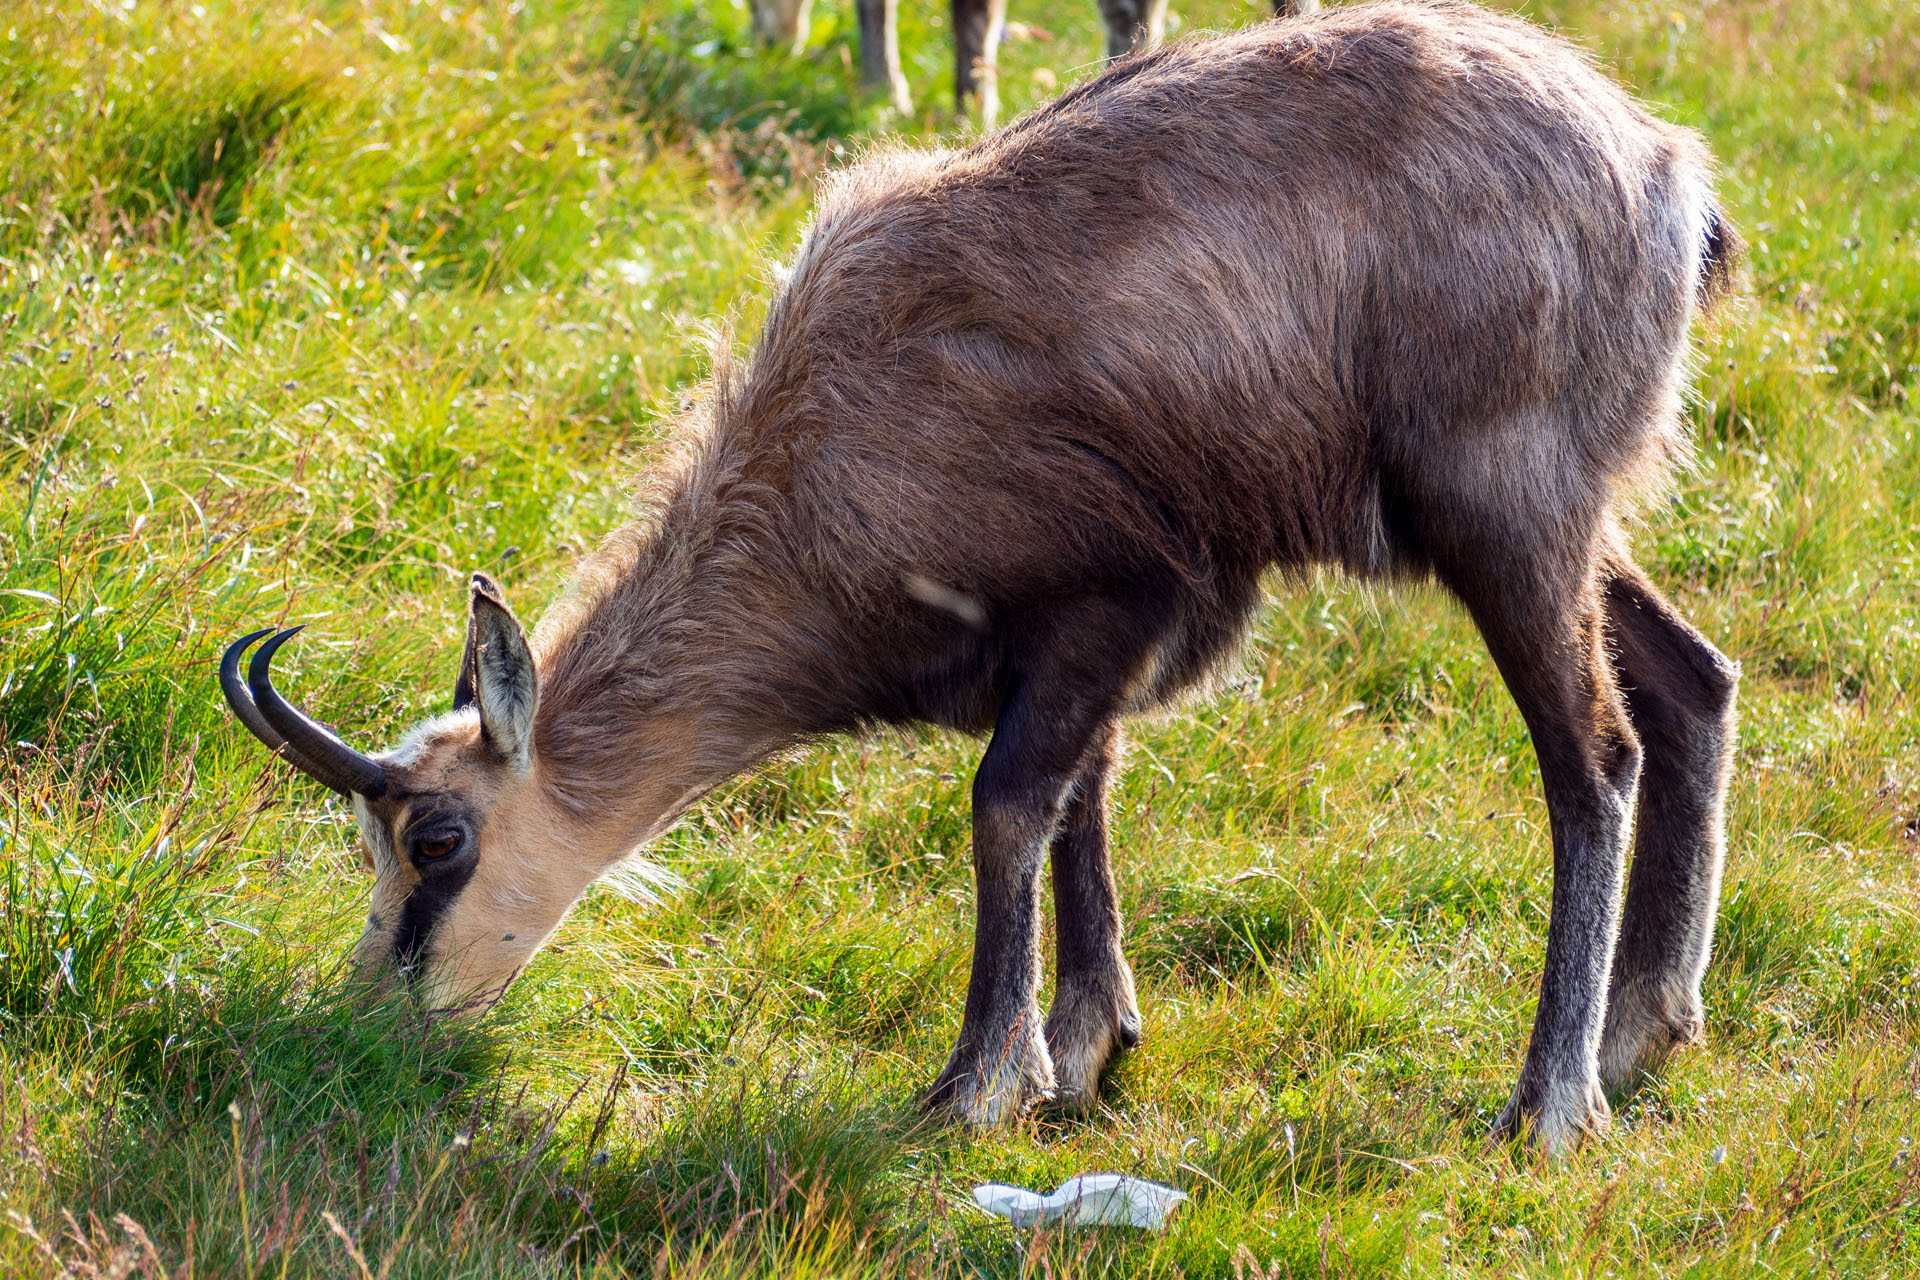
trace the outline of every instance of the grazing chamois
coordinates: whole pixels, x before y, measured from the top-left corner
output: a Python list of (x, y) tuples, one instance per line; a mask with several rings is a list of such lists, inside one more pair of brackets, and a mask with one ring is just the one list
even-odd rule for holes
[[(998, 47), (1006, 30), (1007, 0), (952, 0), (950, 13), (955, 45), (955, 109), (964, 116), (971, 102), (977, 102), (983, 127), (992, 128), (998, 117)], [(897, 0), (855, 0), (862, 84), (870, 88), (886, 87), (893, 106), (903, 114), (912, 111), (912, 95), (900, 62), (897, 31)], [(1157, 47), (1163, 38), (1167, 0), (1098, 0), (1107, 35), (1107, 61)], [(754, 30), (762, 42), (798, 50), (806, 45), (812, 0), (754, 0), (751, 11)], [(1274, 16), (1294, 16), (1317, 11), (1320, 0), (1271, 0)]]
[[(232, 707), (265, 743), (351, 798), (377, 884), (358, 959), (397, 967), (436, 1005), (497, 994), (522, 968), (580, 894), (715, 786), (794, 744), (871, 725), (926, 722), (992, 736), (972, 785), (978, 929), (958, 1043), (927, 1104), (987, 1124), (1040, 1099), (1089, 1108), (1105, 1065), (1140, 1032), (1108, 852), (1104, 811), (1123, 719), (1191, 691), (1242, 642), (1265, 571), (1330, 564), (1367, 578), (1437, 578), (1473, 617), (1532, 734), (1551, 820), (1554, 879), (1541, 993), (1526, 1061), (1500, 1123), (1553, 1150), (1609, 1122), (1605, 1094), (1698, 1034), (1720, 866), (1737, 669), (1682, 619), (1631, 559), (1616, 513), (1686, 452), (1678, 420), (1692, 317), (1726, 290), (1739, 241), (1717, 209), (1702, 141), (1647, 114), (1575, 49), (1525, 23), (1456, 2), (1344, 8), (1134, 57), (964, 151), (886, 151), (829, 179), (745, 370), (720, 368), (653, 516), (610, 535), (529, 640), (493, 583), (476, 575), (455, 707), (377, 758), (353, 752), (275, 694), (267, 667), (285, 632), (262, 644), (241, 680), (242, 640), (222, 665)], [(1040, 868), (1050, 858), (1057, 923), (1057, 995), (1043, 1023), (1036, 942)]]

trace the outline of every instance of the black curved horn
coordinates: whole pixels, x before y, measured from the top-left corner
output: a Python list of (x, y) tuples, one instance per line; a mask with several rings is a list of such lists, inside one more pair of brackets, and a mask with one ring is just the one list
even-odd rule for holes
[(253, 643), (273, 632), (271, 627), (250, 633), (235, 641), (224, 651), (219, 668), (219, 682), (226, 701), (238, 720), (267, 748), (310, 775), (314, 775), (314, 768), (261, 714), (239, 672), (240, 659)]
[(360, 794), (376, 800), (385, 794), (386, 783), (383, 766), (352, 749), (281, 696), (271, 683), (270, 666), (274, 652), (303, 628), (297, 627), (274, 634), (251, 656), (244, 687), (239, 683), (237, 667), (241, 652), (263, 633), (255, 633), (230, 646), (222, 663), (222, 688), (237, 717), (262, 741), (312, 777), (342, 794)]

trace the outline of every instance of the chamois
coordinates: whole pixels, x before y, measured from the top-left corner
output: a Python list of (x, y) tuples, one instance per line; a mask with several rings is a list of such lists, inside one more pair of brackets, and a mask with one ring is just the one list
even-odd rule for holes
[[(1609, 1123), (1606, 1094), (1697, 1035), (1718, 887), (1737, 669), (1680, 617), (1631, 559), (1618, 514), (1686, 453), (1678, 420), (1692, 317), (1727, 290), (1739, 240), (1714, 203), (1708, 154), (1694, 133), (1653, 119), (1575, 49), (1521, 21), (1442, 1), (1376, 3), (1171, 46), (1124, 62), (966, 150), (882, 152), (830, 178), (745, 370), (720, 367), (652, 516), (611, 534), (529, 639), (490, 580), (475, 576), (455, 707), (377, 758), (352, 751), (273, 692), (271, 638), (239, 675), (249, 636), (221, 664), (231, 706), (268, 746), (351, 798), (377, 884), (358, 960), (399, 969), (435, 1005), (490, 997), (510, 982), (590, 883), (646, 844), (710, 789), (783, 749), (867, 725), (925, 722), (991, 736), (972, 785), (978, 930), (957, 1046), (926, 1103), (974, 1123), (997, 1123), (1037, 1100), (1089, 1108), (1104, 1068), (1140, 1031), (1108, 853), (1104, 809), (1125, 718), (1190, 692), (1242, 642), (1266, 571), (1333, 565), (1365, 578), (1436, 578), (1473, 617), (1531, 732), (1550, 814), (1554, 877), (1542, 987), (1526, 1060), (1500, 1126), (1556, 1150)], [(1057, 995), (1044, 1022), (1037, 1004), (1039, 873), (1049, 856), (1057, 921)]]

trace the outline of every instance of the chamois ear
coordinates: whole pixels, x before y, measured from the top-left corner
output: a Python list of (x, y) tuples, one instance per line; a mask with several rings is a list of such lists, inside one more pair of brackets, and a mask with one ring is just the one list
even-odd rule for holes
[(475, 573), (471, 580), (468, 640), (455, 693), (456, 707), (477, 704), (484, 738), (495, 751), (518, 768), (525, 769), (530, 760), (538, 690), (538, 676), (524, 630), (506, 602), (498, 586), (485, 574)]
[(453, 709), (459, 711), (474, 704), (476, 693), (476, 639), (473, 618), (474, 610), (470, 607), (469, 625), (460, 668), (453, 695)]

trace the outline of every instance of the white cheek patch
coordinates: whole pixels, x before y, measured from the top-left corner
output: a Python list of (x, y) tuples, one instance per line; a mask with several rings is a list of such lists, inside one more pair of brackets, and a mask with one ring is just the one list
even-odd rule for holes
[(383, 879), (399, 871), (400, 864), (391, 841), (390, 834), (383, 824), (375, 820), (364, 797), (355, 794), (352, 799), (362, 841), (372, 858), (375, 874)]

